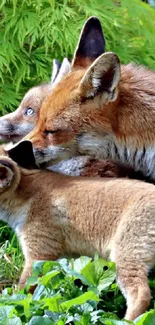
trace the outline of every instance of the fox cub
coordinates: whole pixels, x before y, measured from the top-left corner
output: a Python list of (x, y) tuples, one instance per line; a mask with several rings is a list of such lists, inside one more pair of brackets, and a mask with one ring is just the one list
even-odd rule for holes
[(19, 141), (33, 129), (38, 119), (40, 109), (43, 102), (56, 85), (61, 79), (65, 74), (69, 73), (71, 67), (70, 63), (67, 58), (64, 58), (62, 65), (55, 59), (53, 61), (53, 65), (52, 74), (50, 82), (33, 87), (26, 93), (21, 102), (18, 108), (13, 112), (0, 117), (0, 140), (5, 142), (11, 141), (15, 142)]
[[(33, 260), (54, 260), (66, 255), (71, 256), (75, 254), (93, 256), (96, 250), (100, 256), (116, 263), (118, 285), (127, 301), (126, 319), (133, 320), (145, 311), (149, 305), (151, 297), (148, 282), (148, 272), (153, 267), (155, 259), (155, 186), (136, 180), (109, 178), (91, 178), (71, 177), (47, 171), (22, 169), (12, 160), (7, 156), (1, 147), (0, 166), (0, 218), (8, 223), (16, 232), (20, 240), (25, 260), (25, 265), (20, 280), (20, 286), (24, 286), (27, 278), (31, 273)], [(31, 147), (30, 142), (26, 144)]]

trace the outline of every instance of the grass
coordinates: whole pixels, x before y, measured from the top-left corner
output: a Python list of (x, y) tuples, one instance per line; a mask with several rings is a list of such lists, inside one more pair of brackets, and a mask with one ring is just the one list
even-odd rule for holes
[(17, 283), (20, 274), (22, 269), (23, 261), (23, 256), (20, 247), (19, 243), (15, 234), (9, 227), (1, 222), (0, 225), (0, 290), (6, 286), (10, 285), (13, 286)]

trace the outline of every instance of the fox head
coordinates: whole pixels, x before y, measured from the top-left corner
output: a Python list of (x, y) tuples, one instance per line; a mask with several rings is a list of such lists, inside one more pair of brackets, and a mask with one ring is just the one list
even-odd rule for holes
[(105, 159), (109, 158), (122, 163), (128, 164), (136, 170), (144, 172), (144, 175), (155, 179), (154, 165), (155, 157), (155, 133), (154, 129), (155, 121), (155, 112), (154, 108), (155, 102), (155, 74), (143, 67), (139, 67), (132, 64), (121, 66), (117, 55), (113, 53), (104, 53), (104, 45), (103, 36), (100, 23), (96, 18), (90, 18), (86, 23), (83, 30), (73, 59), (71, 72), (59, 83), (42, 106), (40, 113), (39, 119), (35, 128), (25, 139), (32, 141), (34, 154), (38, 164), (48, 161), (54, 162), (81, 154), (86, 155), (91, 155), (97, 158)]
[[(80, 94), (78, 85), (81, 79), (82, 79), (90, 64), (103, 53), (105, 52), (105, 41), (102, 30), (101, 25), (99, 21), (96, 17), (91, 17), (86, 23), (82, 31), (74, 57), (72, 64), (72, 71), (61, 81), (57, 85), (53, 91), (54, 95), (53, 97), (51, 93), (41, 109), (40, 117), (34, 132), (30, 134), (27, 138), (31, 140), (31, 135), (33, 138), (33, 145), (35, 149), (35, 156), (38, 164), (48, 160), (53, 159), (53, 163), (57, 163), (57, 157), (61, 154), (61, 158), (65, 159), (75, 154), (75, 147), (73, 143), (73, 151), (68, 148), (68, 141), (70, 141), (70, 135), (74, 143), (75, 127), (75, 123), (77, 128), (79, 123), (76, 123), (76, 115), (78, 116), (78, 109), (72, 112), (72, 120), (74, 124), (74, 128), (73, 125), (66, 130), (64, 126), (68, 124), (64, 116), (58, 121), (60, 133), (58, 142), (54, 142), (50, 144), (51, 139), (56, 133), (54, 128), (51, 124), (47, 126), (49, 122), (59, 110), (59, 107), (64, 108), (63, 109), (68, 107), (69, 111), (72, 110), (74, 101), (79, 98)], [(59, 146), (60, 142), (66, 142), (66, 135), (68, 139), (67, 146), (63, 147)], [(51, 153), (49, 150), (49, 146), (52, 147), (55, 151), (55, 155), (51, 157)], [(48, 108), (47, 103), (51, 102), (53, 100), (52, 108), (50, 104), (48, 112), (47, 111)], [(46, 117), (50, 112), (50, 117), (45, 121)], [(55, 101), (58, 99), (59, 103)], [(40, 136), (38, 138), (39, 132)], [(68, 117), (69, 120), (69, 114)]]
[(70, 71), (70, 64), (67, 58), (65, 58), (62, 63), (62, 66), (57, 60), (53, 60), (53, 69), (51, 78), (51, 82), (34, 87), (29, 90), (25, 95), (19, 106), (15, 111), (4, 116), (0, 117), (0, 140), (7, 142), (11, 140), (11, 141), (15, 142), (19, 141), (33, 129), (38, 119), (40, 109), (43, 102), (52, 90), (61, 79), (64, 75)]

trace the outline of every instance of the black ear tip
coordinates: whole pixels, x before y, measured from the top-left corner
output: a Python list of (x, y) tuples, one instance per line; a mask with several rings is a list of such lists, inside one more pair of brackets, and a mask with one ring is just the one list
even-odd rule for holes
[(99, 37), (102, 37), (104, 42), (105, 42), (103, 35), (103, 32), (100, 20), (97, 17), (93, 16), (94, 17), (90, 17), (85, 23), (83, 29), (83, 33), (88, 34), (91, 32), (92, 34), (93, 30), (95, 34), (94, 35), (97, 33), (101, 36)]
[[(77, 49), (75, 53), (75, 58), (73, 62), (73, 64), (78, 65), (78, 58), (89, 58), (92, 62), (103, 53), (105, 52), (105, 39), (103, 33), (101, 24), (98, 18), (94, 16), (88, 19), (85, 23), (81, 32), (81, 33)], [(85, 62), (83, 62), (83, 65), (85, 65)]]
[(7, 151), (10, 158), (14, 160), (16, 162), (22, 167), (27, 168), (37, 168), (36, 165), (34, 156), (33, 151), (32, 143), (30, 141), (26, 140), (22, 141), (12, 148)]
[(85, 24), (85, 26), (89, 27), (93, 27), (91, 26), (96, 27), (94, 26), (99, 27), (99, 29), (102, 29), (100, 20), (95, 16), (91, 16), (93, 17), (88, 18)]

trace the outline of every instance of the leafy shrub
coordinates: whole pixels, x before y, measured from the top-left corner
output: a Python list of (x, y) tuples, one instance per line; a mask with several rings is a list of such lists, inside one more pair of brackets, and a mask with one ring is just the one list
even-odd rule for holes
[(139, 0), (134, 0), (130, 1), (126, 0), (117, 1), (113, 0), (56, 0), (2, 0), (0, 4), (0, 92), (0, 112), (4, 113), (17, 107), (19, 102), (26, 90), (42, 81), (49, 80), (51, 71), (52, 59), (57, 57), (60, 61), (65, 55), (71, 58), (79, 35), (80, 30), (85, 20), (90, 16), (95, 15), (101, 20), (107, 43), (107, 50), (111, 50), (117, 53), (123, 64), (133, 60), (153, 68), (155, 67), (155, 54), (154, 50), (155, 46), (154, 30), (155, 10), (148, 5)]
[[(32, 325), (62, 325), (66, 324), (85, 325), (91, 324), (122, 325), (125, 323), (119, 320), (118, 316), (114, 313), (118, 296), (114, 295), (117, 289), (113, 282), (115, 278), (115, 268), (114, 263), (108, 262), (96, 257), (94, 261), (88, 257), (81, 257), (75, 260), (71, 260), (61, 259), (56, 262), (36, 262), (34, 266), (34, 275), (28, 280), (27, 289), (30, 284), (37, 285), (33, 295), (22, 291), (12, 295), (11, 289), (5, 290), (0, 298), (0, 325), (19, 325), (23, 324)], [(152, 310), (137, 319), (135, 324), (140, 325), (155, 325), (155, 311)], [(108, 293), (111, 293), (111, 301), (110, 308), (106, 311), (107, 297)]]

